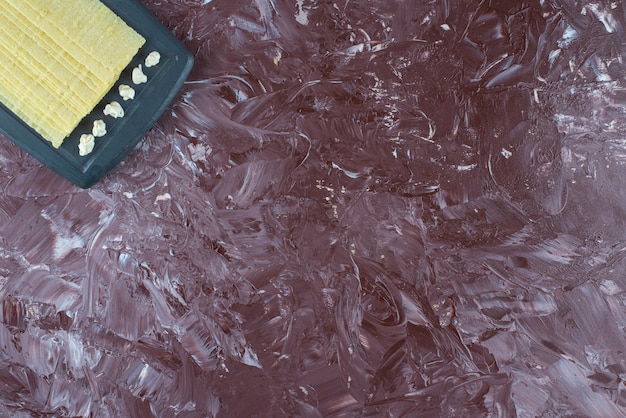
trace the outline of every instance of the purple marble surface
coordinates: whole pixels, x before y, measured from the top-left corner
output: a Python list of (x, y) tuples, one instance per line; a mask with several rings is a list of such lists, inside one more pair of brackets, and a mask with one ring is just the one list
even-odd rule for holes
[(626, 270), (626, 162), (625, 9), (621, 1), (338, 0), (144, 0), (144, 4), (195, 54), (196, 64), (179, 97), (141, 144), (107, 177), (87, 191), (71, 185), (3, 138), (0, 154), (0, 416), (155, 417), (617, 417), (626, 416)]

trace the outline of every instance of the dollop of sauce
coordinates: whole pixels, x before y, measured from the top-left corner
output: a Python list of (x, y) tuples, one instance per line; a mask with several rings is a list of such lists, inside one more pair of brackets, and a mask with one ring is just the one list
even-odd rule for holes
[(140, 65), (139, 65), (133, 69), (132, 74), (132, 80), (134, 84), (138, 85), (139, 84), (147, 83), (148, 77), (144, 74), (141, 63)]
[(114, 118), (120, 118), (124, 116), (124, 110), (118, 101), (113, 101), (105, 106), (103, 113), (108, 116), (110, 116)]
[(95, 139), (94, 135), (90, 134), (83, 134), (80, 138), (78, 147), (80, 156), (85, 156), (89, 154), (93, 151), (95, 144)]
[(157, 51), (151, 51), (153, 52), (149, 53), (145, 60), (144, 65), (145, 63), (145, 67), (149, 68), (158, 65), (160, 61), (161, 56), (159, 52)]
[(106, 126), (106, 123), (102, 120), (97, 120), (93, 122), (92, 131), (92, 135), (95, 137), (101, 137), (107, 134)]
[(118, 91), (120, 95), (124, 101), (131, 100), (135, 99), (135, 92), (134, 88), (130, 86), (125, 84), (121, 84), (118, 88)]

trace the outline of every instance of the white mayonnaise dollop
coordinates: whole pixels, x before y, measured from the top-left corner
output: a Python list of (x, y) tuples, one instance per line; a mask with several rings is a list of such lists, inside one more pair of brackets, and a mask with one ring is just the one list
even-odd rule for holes
[(139, 65), (133, 69), (132, 74), (132, 80), (134, 84), (139, 84), (146, 83), (148, 79), (146, 75), (143, 72), (142, 65)]
[(159, 64), (160, 60), (161, 57), (159, 52), (158, 51), (154, 51), (149, 54), (148, 55), (145, 60), (145, 66), (149, 68)]
[(104, 115), (110, 116), (114, 118), (119, 118), (124, 116), (124, 110), (120, 104), (116, 101), (114, 101), (106, 105), (103, 111)]
[(84, 134), (80, 136), (79, 149), (79, 155), (81, 156), (85, 156), (92, 152), (94, 148), (95, 143), (95, 139), (93, 135), (91, 134)]
[(97, 120), (93, 122), (92, 133), (93, 137), (101, 137), (105, 135), (106, 135), (107, 131), (106, 130), (106, 125), (104, 121), (102, 120)]
[(121, 84), (118, 89), (120, 95), (124, 101), (131, 100), (133, 100), (135, 96), (135, 91), (132, 87), (125, 84)]

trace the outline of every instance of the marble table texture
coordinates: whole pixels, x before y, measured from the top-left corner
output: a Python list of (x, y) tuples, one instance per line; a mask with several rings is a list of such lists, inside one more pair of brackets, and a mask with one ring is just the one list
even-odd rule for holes
[(56, 175), (3, 137), (0, 149), (0, 416), (23, 417), (616, 417), (626, 416), (626, 204), (626, 159), (625, 8), (622, 1), (507, 0), (144, 0), (144, 4), (195, 54), (195, 66), (179, 95), (148, 135), (124, 161), (91, 189), (80, 189)]

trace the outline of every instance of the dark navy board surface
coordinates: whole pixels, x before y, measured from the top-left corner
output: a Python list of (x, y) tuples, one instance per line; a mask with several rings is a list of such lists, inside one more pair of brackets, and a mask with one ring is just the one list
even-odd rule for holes
[[(137, 144), (154, 124), (172, 101), (189, 73), (193, 64), (193, 57), (180, 42), (141, 4), (135, 0), (118, 1), (114, 0), (101, 0), (107, 6), (131, 27), (145, 38), (145, 43), (121, 75), (118, 81), (95, 108), (79, 124), (57, 150), (38, 133), (0, 103), (0, 131), (8, 138), (54, 171), (82, 188), (88, 188), (99, 180), (122, 160)], [(106, 122), (107, 134), (97, 139), (93, 152), (86, 156), (80, 156), (78, 147), (80, 135), (91, 132), (92, 123), (99, 118)], [(119, 102), (124, 109), (125, 117), (116, 119), (103, 114), (104, 106), (114, 100)], [(144, 72), (148, 77), (148, 83), (134, 85), (131, 79), (132, 69), (142, 63)], [(134, 88), (136, 93), (134, 100), (123, 101), (119, 95), (118, 88), (120, 84), (126, 84)], [(158, 51), (161, 56), (159, 64), (153, 67), (147, 68), (143, 64), (146, 57), (151, 51)]]

